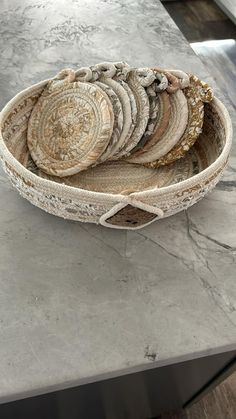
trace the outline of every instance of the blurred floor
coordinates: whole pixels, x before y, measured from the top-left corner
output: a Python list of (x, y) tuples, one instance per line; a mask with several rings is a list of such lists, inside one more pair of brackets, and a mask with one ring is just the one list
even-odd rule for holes
[(219, 87), (230, 100), (236, 110), (236, 27), (234, 24), (212, 0), (177, 0), (179, 1), (163, 2), (163, 3), (169, 13), (186, 38), (190, 43), (196, 54), (201, 58), (208, 70), (214, 78)]
[(162, 415), (160, 419), (236, 419), (236, 373), (232, 375), (213, 390), (197, 403), (191, 407), (187, 409), (177, 412)]
[(213, 0), (179, 0), (175, 1), (167, 1), (169, 2), (162, 1), (165, 7), (177, 25), (181, 30), (190, 43), (193, 42), (198, 42), (215, 39), (216, 40), (228, 38), (232, 38), (236, 39), (236, 27), (216, 4)]

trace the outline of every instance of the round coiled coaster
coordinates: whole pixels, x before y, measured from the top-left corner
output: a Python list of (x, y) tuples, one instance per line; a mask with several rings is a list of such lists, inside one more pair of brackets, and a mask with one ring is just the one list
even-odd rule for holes
[(169, 96), (171, 110), (170, 115), (167, 126), (163, 133), (161, 137), (159, 137), (157, 142), (150, 146), (149, 142), (146, 144), (149, 144), (149, 148), (142, 152), (138, 155), (131, 156), (128, 161), (141, 164), (148, 163), (155, 161), (163, 156), (170, 151), (179, 140), (185, 131), (188, 120), (188, 108), (187, 101), (185, 96), (181, 90), (177, 90), (177, 91)]
[[(155, 70), (151, 70), (155, 76), (155, 81), (151, 85), (147, 86), (146, 91), (148, 97), (149, 103), (149, 117), (147, 125), (145, 131), (136, 146), (132, 149), (131, 154), (136, 156), (142, 153), (146, 150), (152, 145), (156, 143), (163, 133), (166, 128), (168, 124), (168, 120), (170, 115), (170, 106), (169, 99), (168, 95), (164, 92), (168, 86), (168, 81), (165, 75)], [(164, 94), (160, 95), (160, 93), (164, 93)], [(166, 116), (163, 118), (164, 114)]]
[(186, 97), (188, 105), (188, 112), (189, 116), (187, 125), (184, 133), (177, 144), (165, 155), (161, 158), (156, 161), (147, 164), (147, 167), (157, 168), (161, 165), (167, 165), (184, 156), (187, 151), (193, 146), (198, 137), (202, 131), (203, 124), (204, 120), (204, 103), (209, 103), (213, 98), (213, 92), (211, 88), (204, 82), (203, 82), (195, 76), (189, 73), (189, 86), (183, 89), (183, 91)]
[(122, 107), (123, 117), (123, 125), (119, 140), (111, 149), (109, 158), (111, 158), (117, 154), (122, 148), (126, 142), (128, 137), (134, 126), (133, 127), (131, 108), (130, 100), (128, 94), (122, 85), (118, 82), (113, 79), (101, 75), (98, 80), (112, 89), (118, 97), (120, 101)]
[(137, 124), (138, 113), (138, 109), (135, 97), (132, 90), (126, 82), (117, 78), (114, 79), (124, 88), (124, 89), (128, 95), (130, 101), (131, 111), (131, 115), (132, 123), (129, 131), (121, 149), (121, 150), (111, 157), (112, 160), (119, 159), (123, 156), (126, 155), (129, 149), (130, 140), (133, 133)]
[(149, 98), (150, 106), (150, 116), (147, 127), (141, 139), (137, 145), (132, 151), (130, 158), (139, 156), (147, 151), (154, 145), (158, 142), (167, 128), (169, 123), (171, 109), (169, 96), (166, 92), (158, 93), (156, 95), (155, 91), (153, 96)]
[(28, 145), (32, 158), (38, 167), (47, 173), (52, 175), (61, 177), (74, 174), (95, 164), (98, 159), (106, 148), (112, 136), (114, 119), (112, 105), (106, 93), (99, 86), (85, 82), (74, 82), (67, 79), (63, 80), (54, 80), (47, 85), (33, 109), (29, 120), (27, 138)]
[(99, 86), (108, 96), (111, 102), (113, 108), (114, 118), (114, 122), (112, 135), (110, 141), (105, 150), (100, 157), (97, 162), (98, 163), (104, 162), (105, 161), (111, 157), (112, 153), (112, 149), (114, 149), (120, 138), (121, 133), (123, 128), (123, 114), (121, 102), (115, 92), (108, 86), (101, 82), (98, 81), (94, 83)]
[(139, 142), (143, 135), (146, 129), (148, 123), (150, 112), (150, 105), (148, 96), (145, 89), (140, 83), (140, 81), (135, 72), (130, 72), (128, 76), (126, 81), (132, 92), (135, 98), (136, 103), (137, 107), (137, 120), (133, 132), (130, 137), (123, 151), (123, 157), (129, 155)]

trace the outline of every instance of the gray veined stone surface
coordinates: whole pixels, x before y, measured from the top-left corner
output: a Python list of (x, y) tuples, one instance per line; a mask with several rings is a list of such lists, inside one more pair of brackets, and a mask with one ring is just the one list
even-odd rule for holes
[[(2, 173), (0, 179), (0, 396), (1, 402), (117, 375), (222, 351), (236, 347), (236, 231), (236, 165), (234, 145), (229, 166), (217, 189), (188, 211), (158, 222), (137, 232), (118, 231), (97, 226), (66, 221), (47, 214), (31, 205), (19, 196)], [(158, 1), (124, 0), (95, 1), (57, 0), (13, 0), (1, 2), (0, 29), (0, 101), (2, 106), (18, 91), (35, 82), (53, 75), (62, 67), (93, 64), (100, 61), (123, 60), (139, 66), (160, 65), (194, 72), (208, 82), (212, 81), (186, 41)]]

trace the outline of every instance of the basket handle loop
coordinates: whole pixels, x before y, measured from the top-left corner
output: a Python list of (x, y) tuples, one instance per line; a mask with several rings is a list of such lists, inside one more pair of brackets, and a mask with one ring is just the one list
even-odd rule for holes
[(134, 196), (131, 195), (127, 196), (123, 196), (119, 203), (114, 206), (106, 213), (102, 215), (99, 221), (102, 225), (109, 227), (121, 229), (138, 229), (143, 227), (163, 217), (164, 213), (162, 209), (142, 202), (137, 200)]

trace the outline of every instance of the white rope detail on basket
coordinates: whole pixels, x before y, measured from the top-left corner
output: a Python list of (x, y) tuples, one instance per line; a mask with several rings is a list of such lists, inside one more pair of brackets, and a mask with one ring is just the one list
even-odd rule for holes
[(143, 202), (136, 199), (135, 196), (131, 195), (125, 195), (120, 199), (120, 203), (123, 203), (127, 205), (131, 205), (134, 207), (136, 207), (148, 212), (158, 215), (159, 218), (163, 217), (164, 213), (161, 209), (155, 206), (155, 207), (151, 205), (144, 203)]

